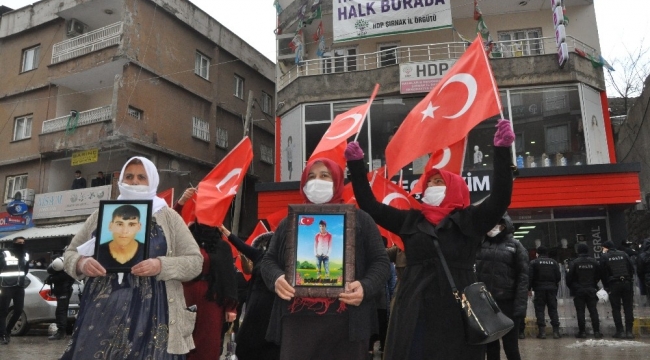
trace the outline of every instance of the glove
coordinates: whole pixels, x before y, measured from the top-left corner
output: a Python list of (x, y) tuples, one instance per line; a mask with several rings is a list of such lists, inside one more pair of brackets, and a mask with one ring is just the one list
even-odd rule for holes
[(509, 120), (505, 119), (500, 119), (496, 125), (497, 129), (494, 138), (494, 145), (498, 147), (510, 147), (514, 141), (515, 137), (512, 127)]
[(354, 141), (347, 144), (346, 150), (345, 150), (344, 154), (347, 161), (355, 160), (359, 160), (363, 159), (364, 155), (363, 151), (360, 147), (358, 142)]

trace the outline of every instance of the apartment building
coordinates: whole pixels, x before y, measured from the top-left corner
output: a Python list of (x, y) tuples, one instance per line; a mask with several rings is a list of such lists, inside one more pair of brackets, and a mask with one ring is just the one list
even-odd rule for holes
[[(0, 104), (0, 178), (4, 183), (2, 198), (4, 204), (15, 203), (17, 193), (29, 210), (21, 215), (4, 214), (4, 222), (19, 225), (4, 229), (4, 241), (21, 228), (36, 226), (22, 232), (32, 244), (30, 248), (45, 252), (62, 248), (81, 223), (97, 206), (98, 199), (115, 198), (117, 194), (116, 181), (122, 166), (130, 156), (145, 156), (156, 164), (160, 173), (159, 191), (174, 189), (177, 199), (185, 188), (196, 185), (243, 137), (249, 96), (253, 95), (250, 133), (255, 156), (244, 183), (243, 228), (254, 226), (256, 209), (254, 182), (274, 180), (274, 154), (275, 70), (272, 62), (210, 16), (187, 0), (44, 0), (13, 11), (4, 7), (0, 19)], [(86, 180), (89, 188), (70, 190), (76, 169)], [(110, 179), (102, 187), (89, 187), (100, 170)]]

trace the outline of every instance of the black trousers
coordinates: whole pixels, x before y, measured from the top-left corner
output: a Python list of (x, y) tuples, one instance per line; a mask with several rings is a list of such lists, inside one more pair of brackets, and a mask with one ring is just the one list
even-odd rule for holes
[(611, 304), (613, 317), (616, 328), (616, 331), (624, 331), (621, 314), (621, 302), (622, 302), (625, 315), (625, 330), (632, 331), (633, 321), (634, 321), (633, 312), (633, 283), (630, 281), (617, 281), (609, 283), (609, 299)]
[[(519, 319), (515, 319), (513, 315), (514, 311), (514, 300), (496, 300), (497, 304), (503, 313), (510, 318), (513, 319), (514, 324), (514, 328), (501, 338), (503, 345), (504, 352), (506, 355), (507, 360), (521, 360), (518, 345), (518, 338), (520, 322)], [(487, 344), (486, 352), (487, 356), (487, 360), (500, 360), (500, 344), (499, 339), (495, 341)]]
[(65, 332), (67, 327), (68, 313), (69, 304), (72, 291), (68, 292), (64, 292), (61, 294), (56, 294), (57, 300), (57, 306), (55, 312), (56, 321), (57, 328), (59, 332)]
[[(23, 287), (15, 286), (17, 287), (0, 287), (0, 336), (2, 336), (10, 334), (11, 330), (19, 319), (22, 314), (24, 305), (24, 298), (25, 292)], [(9, 307), (12, 300), (13, 300), (13, 314), (8, 323), (6, 321), (7, 316), (9, 311)]]
[(578, 291), (574, 297), (574, 305), (576, 310), (579, 332), (585, 332), (586, 323), (585, 314), (585, 308), (587, 308), (589, 312), (594, 333), (600, 331), (599, 325), (600, 325), (598, 312), (597, 307), (598, 298), (595, 293), (595, 290), (588, 292), (582, 292)]
[(551, 321), (551, 325), (555, 328), (560, 326), (558, 313), (557, 308), (557, 297), (556, 299), (557, 290), (535, 290), (534, 298), (533, 301), (537, 322), (538, 327), (542, 327), (546, 326), (545, 319), (545, 308), (548, 308), (548, 314)]

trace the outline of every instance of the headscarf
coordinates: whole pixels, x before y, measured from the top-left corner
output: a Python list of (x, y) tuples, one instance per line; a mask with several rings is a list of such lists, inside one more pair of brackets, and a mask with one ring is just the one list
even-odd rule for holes
[(327, 203), (334, 204), (343, 203), (343, 198), (344, 180), (343, 171), (337, 163), (327, 158), (317, 158), (308, 162), (302, 174), (300, 184), (300, 193), (306, 203), (311, 203), (306, 196), (303, 189), (308, 180), (308, 175), (310, 170), (315, 163), (320, 162), (324, 164), (327, 167), (331, 174), (333, 182), (333, 198)]
[(427, 171), (425, 179), (428, 181), (433, 175), (440, 174), (445, 182), (446, 186), (446, 191), (444, 199), (439, 206), (434, 206), (422, 203), (422, 212), (427, 220), (433, 224), (436, 225), (444, 218), (453, 211), (463, 209), (470, 205), (470, 199), (469, 190), (463, 178), (456, 174), (444, 170), (436, 169)]
[[(157, 196), (157, 188), (159, 184), (159, 175), (156, 166), (148, 159), (140, 156), (136, 156), (131, 158), (125, 163), (119, 176), (118, 185), (120, 192), (120, 194), (117, 199), (120, 200), (153, 200), (153, 204), (152, 215), (167, 205), (167, 203), (161, 198)], [(147, 174), (149, 191), (145, 193), (132, 191), (124, 186), (123, 181), (124, 174), (127, 167), (135, 158), (141, 161)]]

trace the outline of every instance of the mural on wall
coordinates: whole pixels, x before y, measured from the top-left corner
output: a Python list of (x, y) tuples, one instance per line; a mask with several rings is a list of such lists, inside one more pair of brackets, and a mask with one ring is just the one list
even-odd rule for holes
[(302, 153), (302, 123), (301, 125), (300, 107), (289, 112), (281, 118), (281, 143), (280, 147), (281, 173), (281, 181), (299, 181), (302, 171), (303, 164)]

